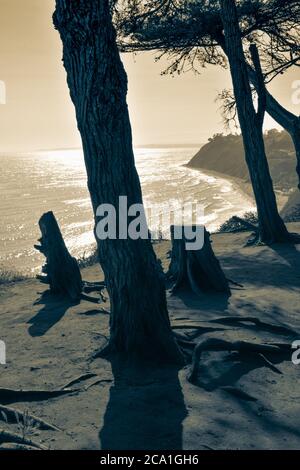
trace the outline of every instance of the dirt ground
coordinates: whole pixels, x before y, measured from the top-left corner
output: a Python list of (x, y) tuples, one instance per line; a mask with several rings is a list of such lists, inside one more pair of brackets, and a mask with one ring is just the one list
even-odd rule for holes
[[(109, 332), (109, 303), (95, 304), (85, 301), (75, 306), (51, 295), (35, 279), (0, 288), (0, 337), (7, 345), (7, 366), (0, 366), (0, 404), (29, 412), (57, 426), (58, 430), (38, 430), (32, 423), (24, 429), (23, 423), (15, 424), (0, 413), (0, 429), (19, 433), (51, 449), (144, 449), (300, 449), (300, 396), (299, 387), (300, 367), (293, 364), (289, 356), (267, 356), (278, 371), (257, 354), (240, 355), (235, 353), (209, 352), (203, 354), (197, 385), (187, 382), (188, 365), (181, 370), (169, 367), (134, 369), (102, 359), (91, 359), (93, 354), (106, 343)], [(204, 295), (200, 298), (186, 292), (176, 296), (168, 295), (169, 312), (173, 326), (186, 326), (191, 322), (201, 322), (202, 329), (197, 334), (197, 342), (207, 337), (258, 342), (292, 343), (295, 339), (300, 339), (300, 246), (244, 247), (249, 234), (217, 234), (212, 237), (214, 249), (228, 277), (244, 286), (232, 288), (232, 296), (228, 298), (221, 295)], [(26, 398), (6, 393), (4, 389), (43, 391), (60, 391), (72, 381), (84, 374), (95, 374), (70, 386), (71, 393), (51, 398), (42, 393), (29, 394)], [(226, 321), (231, 315), (256, 317), (265, 323), (262, 328), (248, 323), (230, 325)], [(83, 278), (90, 281), (101, 280), (103, 276), (98, 266), (83, 269)], [(169, 242), (162, 242), (154, 246), (166, 269), (168, 262)], [(300, 233), (300, 224), (293, 224), (289, 229)], [(181, 328), (182, 333), (197, 333), (196, 330)], [(278, 330), (273, 325), (284, 327)]]

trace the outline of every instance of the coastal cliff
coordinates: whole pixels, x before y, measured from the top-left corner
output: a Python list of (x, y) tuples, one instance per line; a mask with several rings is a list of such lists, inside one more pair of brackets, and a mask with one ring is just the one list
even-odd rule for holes
[[(300, 193), (297, 188), (296, 159), (294, 148), (289, 135), (284, 131), (280, 132), (274, 129), (265, 133), (265, 145), (271, 174), (276, 192), (286, 194), (289, 198), (282, 211), (283, 216), (289, 221), (300, 220)], [(228, 134), (230, 135), (215, 134), (199, 151), (190, 161), (187, 165), (190, 168), (210, 171), (241, 180), (246, 184), (250, 184), (249, 174), (245, 160), (245, 156), (242, 139), (241, 135)]]

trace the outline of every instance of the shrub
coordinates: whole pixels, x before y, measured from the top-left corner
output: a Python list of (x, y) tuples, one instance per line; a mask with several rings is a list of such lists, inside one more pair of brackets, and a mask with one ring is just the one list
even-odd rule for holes
[[(249, 231), (249, 228), (248, 228), (236, 220), (235, 217), (231, 217), (231, 218), (222, 224), (218, 230), (219, 233), (234, 232), (240, 232)], [(243, 215), (240, 219), (244, 220), (247, 222), (257, 226), (258, 224), (258, 220), (257, 213), (253, 212), (248, 212)]]

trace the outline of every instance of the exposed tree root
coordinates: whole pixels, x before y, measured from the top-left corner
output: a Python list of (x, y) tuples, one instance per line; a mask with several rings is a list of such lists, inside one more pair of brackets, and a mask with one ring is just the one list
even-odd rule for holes
[(109, 339), (103, 335), (99, 334), (101, 336), (105, 338), (107, 342), (106, 343), (103, 347), (91, 355), (90, 360), (91, 361), (92, 361), (99, 358), (107, 359), (110, 355), (114, 353), (114, 350), (111, 344)]
[(87, 373), (79, 376), (68, 383), (63, 387), (62, 388), (63, 390), (68, 389), (74, 385), (79, 383), (83, 381), (85, 381), (91, 378), (93, 378), (97, 376), (97, 374), (93, 373)]
[(175, 324), (177, 323), (172, 324), (172, 329), (175, 330), (198, 330), (197, 337), (199, 334), (203, 334), (211, 332), (219, 331), (223, 331), (225, 329), (223, 328), (205, 327), (198, 324), (199, 323), (194, 323), (190, 322), (192, 323)]
[(277, 325), (267, 323), (262, 321), (255, 317), (249, 317), (232, 316), (228, 317), (222, 317), (211, 320), (208, 321), (211, 323), (219, 323), (232, 325), (236, 324), (238, 325), (241, 323), (252, 323), (256, 326), (262, 329), (265, 329), (269, 331), (273, 331), (275, 333), (289, 335), (298, 335), (298, 333), (288, 327)]
[(227, 277), (227, 281), (231, 284), (242, 289), (244, 289), (244, 286), (243, 285), (236, 282), (228, 278)]
[[(0, 405), (0, 420), (13, 423), (22, 423), (22, 420), (24, 420), (24, 412), (20, 411), (20, 410), (2, 405)], [(40, 429), (42, 430), (46, 430), (61, 431), (58, 427), (51, 424), (42, 419), (30, 414), (26, 415), (35, 423), (38, 424)]]
[(95, 297), (89, 297), (85, 296), (85, 294), (89, 294), (95, 292), (99, 293), (101, 299), (104, 304), (107, 300), (106, 296), (103, 294), (103, 290), (107, 288), (106, 287), (105, 282), (95, 282), (83, 281), (83, 286), (81, 298), (85, 300), (96, 299)]
[(203, 447), (208, 450), (215, 451), (216, 449), (212, 447), (205, 444), (201, 444), (201, 447)]
[(96, 292), (100, 292), (106, 288), (106, 285), (104, 281), (102, 282), (95, 282), (83, 281), (83, 291), (86, 293)]
[(102, 383), (112, 383), (113, 381), (113, 379), (99, 379), (90, 384), (85, 387), (85, 391), (87, 391), (91, 388)]
[(285, 343), (269, 342), (265, 344), (278, 347), (283, 353), (287, 353), (291, 351), (291, 344), (287, 343)]
[(290, 238), (290, 243), (296, 244), (300, 244), (300, 235), (296, 233), (291, 233), (289, 234)]
[(234, 396), (243, 400), (256, 402), (257, 400), (258, 399), (240, 389), (236, 387), (228, 386), (224, 386), (219, 388), (230, 394)]
[(43, 401), (63, 396), (77, 392), (79, 390), (72, 390), (64, 389), (51, 391), (41, 390), (26, 390), (28, 391), (0, 388), (0, 402), (5, 405), (16, 402), (22, 402)]
[(100, 296), (102, 298), (94, 297), (89, 295), (83, 294), (81, 294), (80, 297), (81, 300), (86, 300), (84, 301), (90, 302), (95, 304), (99, 304), (102, 300), (103, 302), (103, 298)]
[(44, 446), (31, 440), (24, 437), (15, 433), (10, 432), (2, 429), (0, 429), (0, 444), (12, 443), (24, 445), (32, 447), (35, 449), (46, 450), (48, 449)]
[[(198, 374), (199, 370), (199, 364), (201, 357), (202, 352), (207, 351), (236, 351), (240, 353), (269, 353), (282, 354), (283, 351), (284, 350), (277, 345), (267, 344), (260, 344), (243, 341), (230, 342), (222, 339), (214, 338), (210, 338), (202, 340), (195, 348), (193, 355), (191, 370), (187, 378), (190, 383), (196, 384)], [(291, 345), (290, 348), (291, 351)]]
[(79, 312), (78, 314), (82, 316), (93, 316), (102, 314), (107, 315), (109, 315), (109, 312), (106, 310), (102, 308), (98, 308), (100, 309), (89, 310), (84, 312)]
[(269, 367), (272, 371), (281, 375), (282, 375), (282, 372), (270, 361), (263, 355), (265, 354), (259, 353), (258, 355), (267, 367)]
[(178, 337), (175, 335), (177, 343), (181, 349), (186, 349), (191, 350), (193, 351), (194, 347), (195, 349), (196, 343), (188, 339), (185, 339)]
[(42, 449), (28, 445), (16, 443), (4, 443), (0, 445), (0, 451), (40, 451), (45, 449)]
[(228, 317), (222, 317), (214, 319), (208, 320), (201, 320), (197, 322), (181, 323), (172, 323), (172, 329), (194, 329), (200, 330), (204, 332), (215, 331), (215, 329), (208, 327), (204, 327), (199, 323), (216, 323), (223, 324), (231, 326), (243, 326), (240, 324), (247, 323), (251, 323), (261, 329), (279, 334), (291, 336), (298, 336), (298, 332), (288, 327), (267, 323), (262, 321), (255, 317), (249, 317), (232, 316)]
[[(262, 241), (259, 236), (259, 233), (258, 228), (254, 233), (254, 234), (253, 238), (249, 239), (246, 244), (246, 247), (257, 246), (269, 246), (280, 242), (277, 242), (279, 241), (273, 240)], [(281, 241), (281, 243), (292, 244), (300, 244), (300, 235), (296, 233), (288, 233), (286, 238), (285, 239)]]

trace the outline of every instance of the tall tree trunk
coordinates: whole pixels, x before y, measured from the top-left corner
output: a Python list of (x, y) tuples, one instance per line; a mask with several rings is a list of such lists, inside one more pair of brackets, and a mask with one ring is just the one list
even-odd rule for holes
[[(295, 149), (297, 165), (296, 170), (298, 177), (298, 187), (300, 190), (300, 118), (282, 106), (272, 95), (267, 89), (266, 92), (266, 111), (279, 125), (289, 133), (292, 139)], [(258, 92), (258, 78), (255, 70), (247, 63), (247, 68), (250, 81), (256, 90)], [(224, 52), (227, 57), (226, 42), (223, 34), (217, 33), (214, 37)]]
[(259, 114), (255, 110), (253, 102), (246, 62), (243, 50), (242, 42), (235, 0), (221, 0), (223, 21), (226, 45), (226, 50), (229, 61), (238, 115), (244, 143), (246, 159), (254, 192), (258, 212), (260, 241), (267, 243), (282, 242), (289, 240), (289, 235), (285, 226), (278, 212), (275, 195), (267, 161), (263, 138), (263, 120)]
[[(78, 127), (81, 134), (88, 179), (88, 184), (95, 216), (95, 224), (99, 222), (96, 212), (100, 204), (111, 204), (115, 209), (119, 221), (119, 196), (128, 196), (128, 206), (142, 203), (142, 194), (134, 160), (130, 122), (126, 100), (127, 90), (127, 77), (117, 49), (115, 31), (112, 23), (108, 0), (56, 0), (56, 10), (53, 17), (55, 27), (59, 31), (63, 45), (63, 59), (72, 100), (75, 105)], [(140, 357), (153, 358), (157, 356), (162, 360), (181, 362), (182, 357), (173, 337), (168, 316), (164, 284), (150, 240), (133, 240), (127, 239), (97, 241), (99, 250), (99, 259), (104, 272), (111, 303), (111, 324), (110, 350)]]

